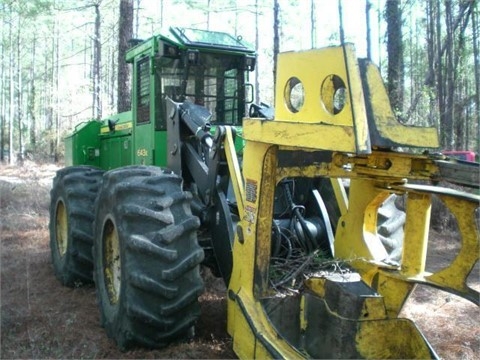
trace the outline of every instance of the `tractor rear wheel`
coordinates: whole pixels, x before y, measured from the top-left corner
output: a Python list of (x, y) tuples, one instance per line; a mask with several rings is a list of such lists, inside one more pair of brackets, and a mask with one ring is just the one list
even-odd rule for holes
[(198, 297), (203, 291), (203, 284), (200, 274), (199, 267), (204, 257), (203, 249), (198, 245), (196, 231), (199, 226), (199, 219), (191, 214), (191, 194), (182, 190), (182, 179), (169, 171), (154, 167), (142, 166), (129, 166), (107, 172), (104, 177), (103, 185), (96, 202), (94, 258), (95, 264), (95, 279), (102, 326), (106, 328), (108, 335), (115, 340), (120, 349), (125, 350), (135, 345), (157, 348), (189, 336), (200, 313)]
[(50, 217), (50, 243), (52, 262), (56, 276), (65, 286), (76, 286), (83, 283), (91, 283), (93, 279), (93, 260), (92, 256), (93, 236), (92, 224), (94, 220), (94, 204), (101, 182), (103, 171), (87, 166), (77, 166), (60, 169), (53, 181), (53, 186), (51, 192)]

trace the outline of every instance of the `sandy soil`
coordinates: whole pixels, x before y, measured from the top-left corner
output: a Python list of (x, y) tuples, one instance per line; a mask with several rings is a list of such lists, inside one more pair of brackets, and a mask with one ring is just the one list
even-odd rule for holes
[[(182, 358), (186, 359), (215, 358), (235, 358), (231, 340), (226, 332), (226, 292), (222, 280), (214, 278), (208, 270), (202, 269), (207, 290), (201, 298), (202, 314), (198, 324), (195, 338), (188, 343), (174, 344), (163, 350), (139, 349), (124, 353), (119, 352), (99, 324), (98, 311), (95, 301), (95, 291), (94, 287), (66, 288), (61, 286), (54, 276), (50, 260), (48, 225), (49, 192), (52, 178), (57, 168), (51, 165), (38, 166), (27, 162), (22, 168), (0, 166), (1, 308), (1, 338), (0, 359), (79, 358)], [(480, 359), (480, 314), (476, 305), (457, 297), (428, 287), (417, 287), (402, 314), (412, 318), (430, 341), (440, 356), (445, 359)], [(458, 249), (456, 235), (448, 232), (436, 233), (431, 234), (436, 244), (429, 253), (429, 267), (434, 268), (447, 262)], [(469, 281), (475, 287), (480, 288), (478, 265)]]

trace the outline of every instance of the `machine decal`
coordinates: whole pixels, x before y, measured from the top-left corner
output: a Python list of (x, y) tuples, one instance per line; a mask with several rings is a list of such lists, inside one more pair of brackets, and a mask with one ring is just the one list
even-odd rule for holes
[(251, 179), (247, 179), (246, 182), (246, 200), (249, 202), (255, 203), (257, 198), (257, 192), (258, 186), (257, 181)]
[(256, 208), (253, 207), (249, 205), (248, 204), (245, 208), (245, 213), (244, 220), (249, 223), (252, 224), (253, 224), (255, 220)]
[(138, 157), (148, 157), (148, 150), (143, 148), (144, 149), (137, 149), (137, 152), (136, 153)]
[[(118, 131), (131, 129), (132, 127), (132, 121), (124, 123), (114, 125), (114, 130), (112, 131)], [(111, 132), (111, 130), (109, 126), (102, 126), (101, 131), (102, 135), (103, 134)]]

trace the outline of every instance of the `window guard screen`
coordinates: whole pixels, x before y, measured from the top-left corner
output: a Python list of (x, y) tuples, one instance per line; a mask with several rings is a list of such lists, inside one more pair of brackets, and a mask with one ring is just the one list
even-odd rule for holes
[(137, 68), (137, 124), (148, 123), (150, 120), (150, 62), (148, 57), (146, 57), (137, 63)]
[(239, 125), (245, 112), (243, 94), (243, 72), (238, 70), (237, 58), (227, 56), (223, 57), (203, 53), (198, 63), (187, 68), (180, 66), (178, 61), (162, 58), (161, 67), (162, 94), (171, 97), (174, 101), (181, 102), (188, 99), (194, 103), (205, 107), (212, 113), (211, 124), (218, 124)]

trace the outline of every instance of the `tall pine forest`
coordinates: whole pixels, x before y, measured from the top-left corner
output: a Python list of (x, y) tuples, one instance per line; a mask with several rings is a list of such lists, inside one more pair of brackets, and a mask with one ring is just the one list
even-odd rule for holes
[(476, 0), (222, 0), (0, 0), (0, 151), (0, 160), (4, 163), (20, 163), (26, 159), (45, 162), (61, 162), (63, 155), (63, 137), (82, 122), (101, 118), (129, 108), (130, 79), (128, 66), (123, 60), (130, 39), (145, 39), (171, 26), (216, 30), (240, 36), (258, 51), (257, 68), (249, 80), (255, 87), (255, 101), (273, 104), (276, 55), (280, 52), (305, 50), (348, 42), (354, 42), (359, 57), (368, 57), (380, 67), (393, 109), (399, 121), (407, 125), (436, 126), (439, 130), (441, 145), (440, 150), (470, 150), (479, 153), (480, 91), (480, 8)]

